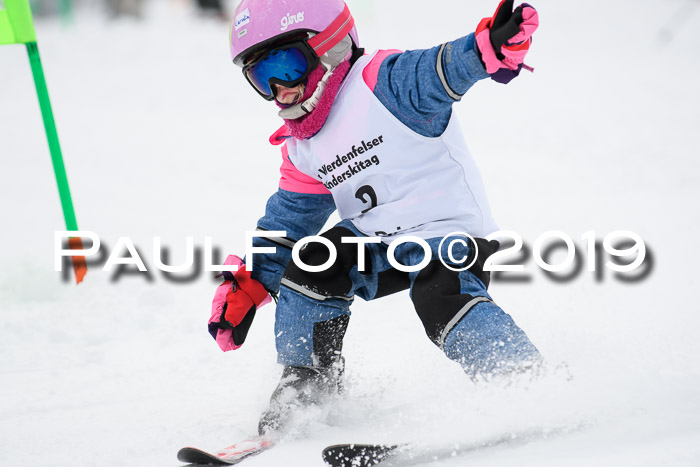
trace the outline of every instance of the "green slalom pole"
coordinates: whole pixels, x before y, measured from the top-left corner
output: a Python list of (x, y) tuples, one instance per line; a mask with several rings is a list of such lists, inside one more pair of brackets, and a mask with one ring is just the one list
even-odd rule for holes
[(26, 46), (34, 79), (37, 94), (43, 119), (56, 179), (58, 186), (61, 204), (63, 209), (66, 226), (68, 231), (77, 231), (78, 227), (71, 196), (56, 127), (40, 56), (36, 42), (28, 42)]
[[(50, 152), (52, 160), (67, 231), (77, 231), (78, 227), (59, 141), (56, 127), (37, 43), (29, 41), (26, 46), (42, 115)], [(73, 256), (73, 261), (76, 283), (81, 283), (87, 271), (85, 258)], [(78, 237), (70, 237), (69, 242), (70, 249), (82, 249), (82, 240)]]
[[(57, 132), (37, 43), (31, 10), (28, 0), (0, 0), (0, 7), (4, 6), (6, 10), (0, 10), (0, 44), (25, 43), (35, 84), (53, 165), (67, 231), (77, 231), (78, 227)], [(77, 284), (82, 281), (87, 271), (84, 257), (73, 256), (73, 264)], [(70, 249), (82, 249), (82, 240), (78, 237), (70, 237), (69, 242)]]

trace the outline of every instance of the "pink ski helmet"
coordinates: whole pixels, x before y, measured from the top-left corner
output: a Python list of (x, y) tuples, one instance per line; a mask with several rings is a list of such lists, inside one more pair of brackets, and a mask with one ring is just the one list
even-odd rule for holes
[(359, 45), (357, 33), (352, 16), (344, 0), (243, 0), (235, 10), (233, 22), (230, 29), (230, 46), (232, 59), (236, 65), (243, 66), (246, 58), (253, 54), (285, 41), (286, 37), (297, 37), (302, 33), (311, 32), (317, 35), (307, 41), (319, 57), (339, 43), (349, 33), (355, 46)]

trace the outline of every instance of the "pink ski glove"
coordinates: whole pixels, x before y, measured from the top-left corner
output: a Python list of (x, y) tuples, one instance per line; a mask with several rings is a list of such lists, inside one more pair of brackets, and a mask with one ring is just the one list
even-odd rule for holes
[(506, 84), (519, 75), (522, 68), (532, 71), (534, 70), (523, 63), (532, 41), (531, 37), (539, 25), (538, 14), (534, 7), (526, 3), (519, 6), (513, 11), (513, 0), (502, 0), (493, 17), (482, 19), (477, 28), (475, 35), (480, 54), (487, 71), (495, 81)]
[(239, 269), (235, 272), (223, 272), (224, 281), (217, 289), (213, 300), (211, 317), (208, 324), (209, 332), (224, 352), (240, 348), (245, 341), (257, 309), (271, 301), (270, 295), (262, 285), (250, 276), (250, 272), (246, 271), (244, 263), (239, 257), (229, 255), (223, 265), (237, 265)]

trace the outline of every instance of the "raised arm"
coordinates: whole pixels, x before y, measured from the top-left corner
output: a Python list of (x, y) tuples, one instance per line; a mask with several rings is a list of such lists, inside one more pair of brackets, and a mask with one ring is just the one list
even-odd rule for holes
[[(403, 52), (380, 51), (369, 66), (378, 70), (373, 90), (378, 99), (403, 123), (418, 133), (430, 137), (438, 136), (444, 132), (451, 115), (451, 106), (461, 98), (477, 81), (489, 77), (476, 51), (474, 33), (460, 39), (425, 50), (411, 50)], [(372, 86), (371, 80), (368, 85)]]
[(393, 51), (378, 51), (363, 75), (366, 82), (380, 101), (403, 123), (421, 135), (435, 137), (443, 133), (450, 119), (452, 106), (478, 81), (489, 77), (498, 82), (506, 84), (520, 73), (522, 68), (531, 69), (523, 64), (531, 42), (531, 37), (539, 23), (536, 9), (525, 3), (513, 10), (513, 0), (502, 0), (492, 18), (484, 18), (479, 24), (475, 33), (427, 50)]

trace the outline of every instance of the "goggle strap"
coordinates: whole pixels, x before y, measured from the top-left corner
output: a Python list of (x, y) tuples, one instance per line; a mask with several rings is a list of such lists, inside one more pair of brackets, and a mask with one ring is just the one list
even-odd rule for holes
[(348, 34), (349, 34), (354, 26), (354, 20), (346, 3), (343, 11), (326, 29), (308, 40), (309, 45), (313, 48), (316, 54), (320, 57), (330, 50), (336, 45)]

